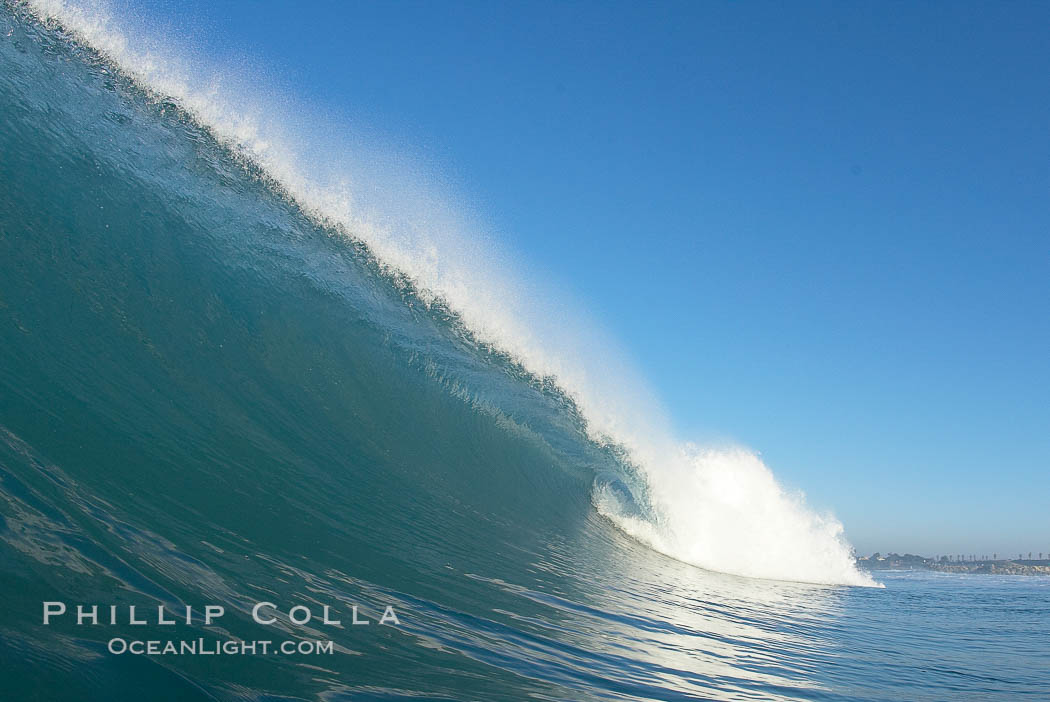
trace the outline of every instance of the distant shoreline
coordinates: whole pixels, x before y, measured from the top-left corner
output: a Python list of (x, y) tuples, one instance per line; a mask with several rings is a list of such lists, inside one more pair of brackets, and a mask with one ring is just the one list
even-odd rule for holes
[(883, 556), (877, 553), (871, 556), (856, 558), (857, 566), (869, 571), (907, 569), (917, 569), (951, 573), (1011, 575), (1040, 576), (1050, 576), (1050, 559), (1044, 560), (1019, 559), (971, 560), (958, 560), (936, 559), (910, 554), (901, 555), (893, 553)]

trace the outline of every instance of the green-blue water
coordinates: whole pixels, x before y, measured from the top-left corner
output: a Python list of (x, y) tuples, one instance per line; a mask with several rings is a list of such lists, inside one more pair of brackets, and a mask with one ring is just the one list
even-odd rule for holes
[[(572, 402), (507, 359), (474, 342), (452, 316), (384, 276), (364, 248), (319, 227), (170, 104), (150, 99), (89, 52), (5, 5), (0, 16), (0, 520), (0, 698), (13, 700), (544, 699), (724, 699), (917, 700), (1050, 698), (1050, 579), (886, 572), (884, 589), (818, 586), (739, 578), (700, 570), (658, 554), (625, 536), (591, 506), (595, 479), (634, 483), (614, 450), (591, 443)], [(106, 650), (113, 637), (161, 639), (331, 640), (336, 650), (324, 655), (121, 656)], [(223, 605), (227, 612), (218, 624), (153, 625), (77, 625), (69, 615), (42, 625), (44, 601), (169, 609)], [(254, 623), (249, 610), (259, 601), (331, 609), (345, 626)], [(376, 621), (387, 605), (395, 608), (400, 623), (384, 627)], [(347, 627), (352, 604), (373, 624)]]

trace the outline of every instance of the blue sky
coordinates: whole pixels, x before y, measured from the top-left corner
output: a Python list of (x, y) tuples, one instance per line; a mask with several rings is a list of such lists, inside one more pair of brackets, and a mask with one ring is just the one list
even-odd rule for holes
[(1050, 551), (1050, 72), (1050, 5), (1043, 3), (537, 3), (317, 3), (295, 10), (276, 2), (191, 2), (129, 3), (218, 63), (246, 64), (295, 97), (415, 154), (447, 179), (509, 247), (566, 289), (621, 342), (669, 409), (682, 437), (739, 441), (757, 450), (786, 484), (805, 489), (813, 505), (834, 509), (858, 550), (972, 553)]

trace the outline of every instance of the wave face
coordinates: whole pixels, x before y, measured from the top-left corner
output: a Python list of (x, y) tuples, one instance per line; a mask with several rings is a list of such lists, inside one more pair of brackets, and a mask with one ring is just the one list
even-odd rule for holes
[[(177, 698), (239, 699), (298, 690), (383, 697), (418, 691), (470, 698), (588, 697), (601, 674), (627, 665), (612, 646), (592, 655), (594, 637), (613, 632), (663, 649), (688, 631), (656, 631), (601, 615), (602, 583), (634, 601), (664, 608), (699, 590), (725, 604), (744, 592), (766, 604), (769, 616), (806, 617), (835, 609), (836, 589), (753, 582), (697, 571), (678, 561), (725, 573), (824, 584), (873, 584), (854, 569), (838, 521), (811, 512), (750, 451), (701, 449), (674, 441), (645, 402), (621, 393), (611, 365), (587, 366), (600, 353), (572, 356), (572, 337), (528, 324), (546, 313), (521, 306), (514, 283), (472, 272), (476, 250), (468, 240), (383, 228), (326, 185), (306, 178), (287, 148), (235, 115), (218, 97), (133, 52), (133, 42), (96, 17), (57, 3), (6, 6), (0, 17), (0, 499), (5, 610), (0, 619), (1, 650), (14, 671), (42, 665), (71, 699), (91, 697), (85, 679), (118, 692), (143, 678)], [(47, 630), (24, 620), (45, 599), (126, 603), (223, 603), (242, 616), (257, 599), (396, 605), (413, 614), (396, 633), (345, 634), (338, 671), (241, 660), (207, 673), (188, 663), (159, 665), (101, 654), (105, 634)], [(640, 669), (617, 694), (661, 695), (669, 689), (712, 692), (717, 678)], [(742, 615), (718, 619), (706, 642), (753, 627)], [(767, 670), (760, 684), (805, 689), (811, 682)], [(749, 691), (748, 661), (720, 662), (741, 674), (733, 689)], [(574, 632), (553, 632), (551, 607), (579, 624)], [(792, 656), (794, 636), (782, 633), (766, 645)], [(674, 596), (654, 584), (671, 577)]]
[[(214, 81), (201, 78), (149, 38), (131, 38), (99, 11), (90, 12), (58, 0), (35, 0), (29, 4), (37, 15), (58, 25), (89, 46), (156, 102), (172, 101), (179, 117), (196, 124), (285, 200), (291, 201), (320, 232), (366, 248), (357, 253), (371, 259), (382, 275), (424, 307), (435, 309), (453, 334), (494, 350), (509, 364), (547, 385), (571, 404), (576, 442), (581, 428), (589, 442), (618, 447), (613, 465), (598, 470), (593, 499), (598, 510), (628, 533), (668, 555), (705, 568), (748, 576), (833, 584), (872, 585), (872, 580), (855, 569), (841, 524), (829, 515), (817, 515), (805, 507), (802, 495), (786, 493), (754, 453), (739, 449), (698, 449), (671, 437), (660, 409), (601, 337), (582, 333), (580, 323), (566, 320), (560, 305), (535, 303), (539, 296), (509, 270), (505, 260), (456, 229), (457, 225), (434, 215), (436, 208), (429, 202), (422, 217), (405, 217), (415, 192), (391, 193), (379, 209), (348, 185), (354, 179), (335, 165), (300, 154), (340, 153), (338, 149), (292, 137), (279, 126), (266, 123), (244, 104), (260, 99), (226, 97)], [(487, 406), (504, 412), (505, 389), (487, 379), (471, 383), (469, 393), (485, 393)], [(607, 478), (632, 484), (633, 493), (627, 502), (609, 498)], [(443, 375), (449, 372), (446, 358), (435, 357)], [(531, 427), (535, 422), (528, 412), (516, 420)], [(372, 316), (380, 327), (388, 324), (382, 313)], [(398, 320), (397, 325), (408, 338), (415, 334)], [(404, 342), (408, 354), (416, 353), (414, 340)]]

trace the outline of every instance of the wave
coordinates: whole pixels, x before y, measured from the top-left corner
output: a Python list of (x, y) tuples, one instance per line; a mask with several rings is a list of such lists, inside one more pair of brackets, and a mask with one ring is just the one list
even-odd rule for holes
[[(707, 569), (751, 577), (833, 584), (874, 585), (872, 579), (856, 570), (840, 521), (807, 508), (802, 494), (785, 490), (754, 452), (739, 448), (699, 447), (675, 438), (662, 408), (610, 340), (523, 275), (508, 256), (469, 223), (469, 218), (412, 174), (397, 181), (417, 184), (376, 187), (377, 180), (353, 164), (358, 157), (301, 116), (280, 118), (282, 99), (220, 78), (144, 31), (134, 31), (132, 18), (118, 16), (101, 4), (83, 5), (61, 0), (30, 0), (24, 4), (43, 24), (64, 30), (158, 102), (171, 105), (205, 129), (237, 159), (324, 230), (365, 249), (380, 271), (433, 313), (444, 313), (484, 350), (497, 352), (525, 371), (531, 384), (556, 389), (577, 412), (589, 442), (615, 455), (622, 470), (597, 470), (589, 500), (597, 510), (628, 535), (671, 557)], [(493, 414), (505, 413), (506, 397), (481, 398), (466, 392), (476, 409)], [(460, 386), (439, 365), (426, 371), (455, 394)]]

